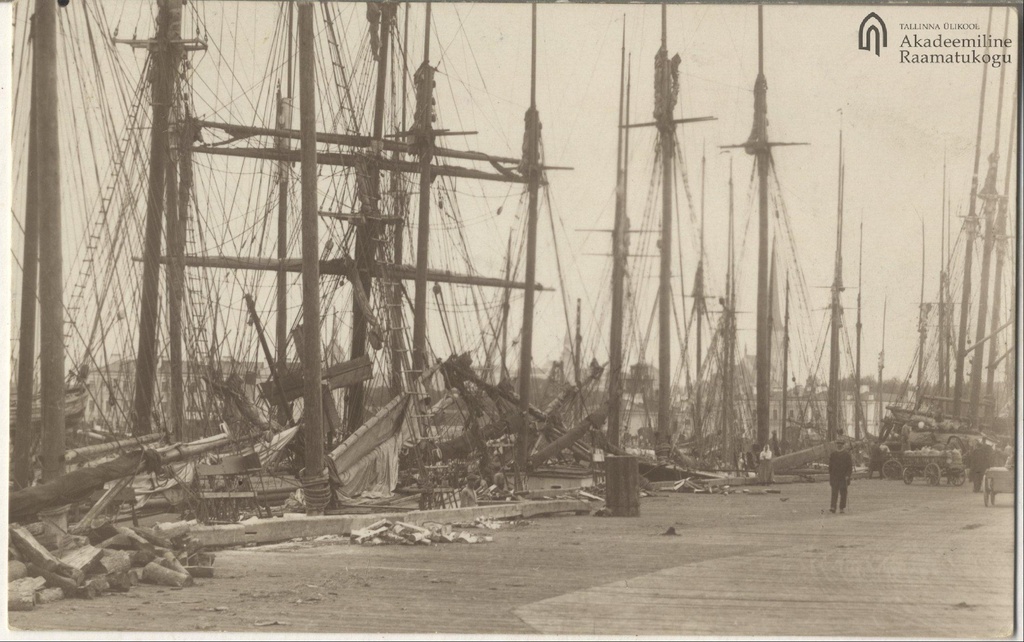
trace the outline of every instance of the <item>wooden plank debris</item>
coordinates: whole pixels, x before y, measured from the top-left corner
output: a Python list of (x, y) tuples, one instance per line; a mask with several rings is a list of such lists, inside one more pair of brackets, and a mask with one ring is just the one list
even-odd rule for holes
[(159, 563), (155, 561), (146, 565), (143, 570), (142, 581), (146, 583), (175, 587), (179, 587), (191, 586), (193, 582), (192, 576), (187, 573), (182, 573), (166, 568)]
[(99, 562), (108, 575), (126, 571), (131, 568), (131, 556), (129, 552), (120, 550), (102, 549), (102, 555)]
[(94, 563), (103, 555), (103, 549), (90, 545), (86, 545), (66, 553), (60, 558), (60, 561), (70, 567), (84, 573)]
[(26, 559), (43, 569), (52, 572), (74, 579), (78, 583), (85, 577), (83, 571), (71, 566), (57, 558), (38, 542), (29, 531), (20, 525), (14, 524), (9, 527), (10, 539)]
[(28, 577), (20, 579), (8, 583), (8, 611), (30, 611), (34, 609), (36, 602), (36, 592), (45, 586), (45, 579), (38, 577)]

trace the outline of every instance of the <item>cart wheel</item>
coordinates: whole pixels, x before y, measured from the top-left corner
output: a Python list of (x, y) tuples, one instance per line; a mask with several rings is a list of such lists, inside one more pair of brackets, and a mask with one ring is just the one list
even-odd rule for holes
[(903, 479), (904, 483), (908, 485), (913, 483), (914, 477), (914, 471), (910, 468), (906, 468), (903, 472)]
[(883, 464), (882, 473), (885, 478), (891, 480), (896, 480), (902, 478), (903, 474), (903, 468), (900, 462), (895, 459), (890, 459)]
[(941, 470), (937, 463), (929, 463), (924, 470), (924, 475), (930, 485), (935, 486), (939, 485), (941, 478)]
[(959, 470), (951, 473), (948, 479), (953, 485), (958, 487), (963, 485), (966, 480), (966, 474), (964, 470)]

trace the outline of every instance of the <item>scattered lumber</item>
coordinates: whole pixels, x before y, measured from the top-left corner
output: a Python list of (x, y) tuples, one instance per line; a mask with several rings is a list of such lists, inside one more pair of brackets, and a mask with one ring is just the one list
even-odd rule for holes
[(84, 574), (88, 568), (98, 561), (103, 554), (103, 549), (88, 544), (64, 554), (60, 559), (61, 562), (78, 571)]
[(131, 557), (129, 552), (121, 550), (103, 549), (99, 549), (103, 552), (99, 562), (107, 574), (114, 574), (124, 572), (131, 568)]
[(155, 561), (150, 563), (143, 569), (142, 580), (145, 583), (175, 587), (183, 587), (192, 585), (193, 581), (192, 576), (187, 573), (182, 573), (166, 568), (159, 563)]
[(351, 543), (370, 545), (394, 544), (413, 545), (429, 545), (433, 543), (477, 543), (494, 541), (491, 535), (479, 535), (464, 531), (454, 532), (451, 525), (432, 524), (430, 528), (401, 522), (393, 522), (383, 519), (362, 529), (353, 531), (350, 536)]
[(45, 581), (47, 586), (53, 588), (61, 588), (68, 594), (78, 588), (79, 583), (74, 580), (40, 568), (33, 564), (27, 564), (28, 577), (42, 577)]
[(87, 526), (80, 536), (66, 536), (47, 539), (54, 548), (46, 547), (33, 532), (45, 533), (40, 524), (10, 525), (9, 571), (9, 611), (30, 610), (37, 606), (66, 598), (95, 599), (109, 592), (127, 592), (140, 582), (175, 587), (192, 586), (194, 577), (213, 578), (214, 555), (203, 550), (201, 544), (189, 536), (192, 522), (175, 522), (153, 528), (127, 528), (107, 523)]
[(43, 569), (52, 572), (74, 579), (78, 583), (84, 578), (84, 572), (71, 566), (56, 557), (38, 542), (27, 529), (16, 524), (12, 524), (9, 529), (10, 539), (26, 559)]
[(27, 577), (8, 583), (8, 611), (30, 611), (34, 609), (36, 602), (36, 592), (44, 587), (46, 581), (42, 578), (31, 578)]

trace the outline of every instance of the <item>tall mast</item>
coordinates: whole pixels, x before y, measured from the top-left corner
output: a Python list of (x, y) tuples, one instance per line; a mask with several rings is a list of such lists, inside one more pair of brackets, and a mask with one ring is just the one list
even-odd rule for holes
[[(1005, 261), (1007, 236), (1006, 232), (1009, 192), (1016, 128), (1016, 118), (1011, 120), (1011, 134), (1006, 157), (1007, 161), (1003, 191), (999, 203), (999, 210), (995, 226), (996, 272), (994, 281), (993, 300), (988, 366), (986, 385), (986, 397), (990, 402), (986, 409), (986, 425), (993, 427), (995, 414), (994, 376), (998, 361), (998, 341), (996, 335), (1001, 318), (1002, 290), (1003, 271)], [(1004, 384), (1009, 385), (1010, 381), (1008, 378)]]
[(576, 316), (575, 341), (573, 359), (574, 373), (575, 379), (574, 381), (576, 385), (581, 385), (581, 358), (582, 344), (581, 321), (581, 299), (577, 297)]
[(790, 287), (788, 273), (786, 281), (783, 347), (782, 395), (781, 416), (781, 438), (785, 440), (785, 431), (787, 427), (788, 419), (788, 370), (789, 348), (790, 335), (789, 334), (790, 314), (789, 305)]
[[(391, 299), (388, 303), (391, 313), (391, 386), (393, 395), (399, 395), (404, 387), (403, 380), (407, 354), (405, 343), (403, 305), (404, 288), (399, 280), (395, 280), (391, 285)], [(408, 216), (409, 199), (407, 178), (404, 174), (396, 173), (392, 175), (392, 189), (395, 194), (395, 215), (397, 220), (392, 233), (393, 245), (393, 263), (404, 264), (404, 234)], [(401, 92), (401, 132), (408, 132), (407, 123), (407, 97), (409, 13), (410, 4), (406, 2), (403, 9)], [(397, 151), (394, 157), (401, 157)], [(396, 13), (391, 13), (392, 21)]]
[[(46, 98), (41, 84), (47, 80), (42, 73), (50, 70), (45, 66), (34, 64), (31, 80), (32, 96), (30, 111), (28, 165), (24, 227), (25, 236), (22, 263), (21, 317), (20, 322), (16, 422), (12, 463), (14, 480), (17, 488), (27, 488), (32, 483), (31, 448), (35, 436), (32, 418), (34, 390), (37, 290), (39, 263), (39, 248), (40, 222), (43, 215), (38, 199), (40, 191), (41, 179), (39, 163), (40, 157), (37, 117), (40, 110), (34, 107)], [(53, 57), (53, 51), (47, 52), (41, 51), (41, 41), (37, 31), (33, 41), (33, 59), (38, 56)], [(54, 4), (43, 0), (40, 4)]]
[(432, 110), (434, 79), (434, 70), (429, 63), (431, 24), (431, 3), (427, 2), (424, 35), (423, 61), (415, 74), (416, 96), (416, 109), (414, 124), (419, 152), (419, 214), (418, 218), (413, 339), (413, 370), (418, 374), (424, 370), (426, 363), (426, 319), (427, 277), (429, 242), (431, 165), (433, 143)]
[(537, 18), (537, 6), (533, 3), (531, 17), (531, 63), (530, 106), (526, 114), (526, 156), (524, 164), (528, 177), (528, 214), (524, 301), (520, 359), (519, 389), (521, 418), (516, 450), (518, 467), (522, 471), (527, 461), (529, 444), (529, 412), (532, 378), (532, 352), (538, 208), (538, 197), (540, 177), (539, 147), (540, 125), (539, 115), (536, 108)]
[(758, 177), (758, 202), (759, 224), (758, 249), (757, 341), (756, 372), (756, 419), (758, 444), (767, 442), (769, 433), (771, 381), (771, 338), (768, 328), (771, 312), (768, 306), (769, 237), (768, 178), (771, 162), (771, 148), (780, 145), (798, 145), (803, 143), (778, 143), (769, 141), (767, 130), (767, 82), (764, 74), (763, 55), (763, 6), (758, 6), (758, 72), (754, 89), (754, 122), (748, 140), (740, 145), (732, 145), (724, 147), (741, 147), (750, 155), (754, 156)]
[(700, 214), (701, 212), (699, 255), (695, 279), (693, 312), (697, 322), (696, 331), (696, 362), (697, 382), (694, 409), (694, 429), (695, 433), (699, 430), (702, 416), (702, 388), (700, 384), (702, 371), (702, 323), (705, 312), (704, 282), (703, 273), (704, 245), (705, 195), (706, 153), (702, 149), (701, 168), (701, 195)]
[(167, 67), (170, 78), (168, 143), (168, 156), (166, 164), (166, 189), (167, 251), (170, 259), (167, 274), (169, 358), (170, 365), (170, 434), (175, 440), (184, 441), (186, 437), (184, 423), (184, 373), (182, 357), (182, 309), (184, 290), (185, 213), (187, 209), (189, 190), (180, 191), (178, 167), (179, 157), (187, 155), (192, 143), (185, 134), (183, 102), (176, 100), (180, 92), (179, 71), (184, 49), (178, 42), (181, 38), (181, 2), (171, 0), (171, 19), (167, 44)]
[(887, 312), (887, 296), (883, 303), (882, 343), (878, 358), (878, 377), (876, 386), (877, 392), (877, 423), (876, 428), (878, 437), (882, 434), (883, 409), (883, 392), (882, 392), (884, 364), (885, 327)]
[[(975, 239), (979, 224), (976, 210), (978, 191), (978, 174), (980, 162), (981, 143), (988, 65), (983, 67), (974, 163), (969, 204), (969, 213), (964, 223), (967, 232), (959, 325), (959, 331), (957, 336), (956, 365), (954, 386), (953, 413), (957, 418), (961, 417), (961, 412), (964, 378), (964, 369), (966, 341), (968, 329), (968, 317), (971, 294), (973, 253)], [(992, 10), (990, 9), (986, 33), (991, 30)]]
[(840, 296), (844, 288), (842, 274), (842, 237), (845, 170), (843, 154), (842, 131), (840, 129), (838, 197), (835, 266), (834, 280), (831, 290), (831, 333), (830, 366), (827, 411), (827, 434), (829, 442), (837, 439), (841, 426), (841, 388), (839, 379), (841, 308)]
[(612, 239), (612, 302), (609, 353), (608, 406), (608, 425), (607, 438), (612, 447), (618, 447), (620, 440), (620, 424), (622, 389), (622, 351), (624, 288), (624, 280), (626, 261), (626, 217), (624, 167), (628, 162), (623, 153), (623, 139), (628, 133), (624, 119), (624, 98), (626, 65), (625, 42), (625, 16), (623, 16), (623, 30), (620, 69), (620, 93), (617, 136), (616, 188), (615, 211)]
[[(858, 276), (857, 309), (856, 332), (855, 382), (855, 406), (854, 437), (857, 441), (861, 439), (862, 422), (864, 421), (864, 415), (861, 403), (861, 344), (862, 324), (861, 319), (863, 248), (863, 220), (860, 224), (859, 243)], [(863, 431), (866, 437), (866, 426)]]
[(919, 338), (916, 388), (917, 392), (917, 406), (919, 406), (923, 400), (923, 386), (924, 351), (927, 332), (924, 296), (925, 280), (925, 229), (924, 222), (922, 219), (922, 258), (921, 283), (919, 305)]
[(304, 372), (303, 435), (305, 447), (305, 467), (302, 482), (306, 497), (306, 515), (321, 515), (330, 494), (325, 493), (328, 481), (323, 468), (324, 433), (323, 428), (323, 401), (321, 377), (319, 260), (316, 120), (315, 36), (313, 21), (313, 3), (301, 2), (298, 8), (299, 78), (300, 108), (302, 215), (301, 219), (303, 307), (303, 368)]
[(942, 200), (941, 205), (940, 279), (939, 290), (938, 329), (939, 355), (938, 365), (939, 371), (938, 386), (939, 396), (948, 396), (948, 356), (947, 335), (946, 282), (947, 278), (946, 221), (946, 156), (944, 151)]
[[(36, 164), (32, 169), (36, 177), (39, 224), (39, 284), (41, 411), (41, 443), (43, 482), (53, 481), (64, 473), (63, 457), (65, 440), (64, 339), (64, 324), (60, 180), (60, 160), (57, 75), (57, 4), (51, 0), (37, 0), (33, 28), (33, 66), (38, 70), (34, 75), (36, 82), (32, 110), (36, 128), (37, 151)], [(32, 397), (30, 393), (25, 401), (31, 406)]]
[(762, 444), (767, 442), (769, 434), (770, 389), (770, 336), (768, 332), (769, 311), (767, 306), (768, 292), (768, 254), (769, 232), (768, 193), (768, 177), (770, 157), (767, 135), (767, 109), (766, 100), (767, 84), (763, 68), (763, 7), (758, 5), (758, 73), (755, 83), (755, 104), (754, 125), (749, 142), (748, 153), (755, 155), (758, 177), (758, 203), (759, 219), (757, 316), (756, 335), (756, 393), (757, 443)]
[(658, 52), (656, 63), (656, 75), (659, 86), (655, 94), (662, 100), (656, 106), (655, 116), (658, 124), (662, 170), (662, 213), (660, 251), (659, 320), (659, 386), (658, 419), (655, 447), (659, 456), (668, 456), (667, 448), (672, 436), (671, 343), (671, 316), (672, 310), (671, 287), (672, 231), (672, 164), (674, 152), (674, 135), (672, 118), (675, 96), (672, 90), (673, 77), (668, 68), (670, 63), (667, 53), (667, 7), (662, 3), (661, 47)]
[[(509, 373), (507, 365), (507, 340), (508, 320), (510, 309), (510, 299), (511, 289), (505, 286), (503, 294), (501, 333), (501, 372), (499, 377), (499, 381), (503, 381), (508, 377)], [(511, 251), (512, 233), (510, 229), (509, 237), (507, 243), (505, 275), (505, 280), (508, 281), (511, 277)]]
[(724, 379), (722, 402), (722, 425), (723, 453), (727, 462), (734, 463), (734, 445), (732, 441), (733, 417), (733, 396), (734, 386), (733, 375), (735, 339), (735, 276), (734, 253), (734, 195), (732, 158), (730, 158), (729, 188), (728, 257), (728, 261), (724, 307), (725, 352)]
[[(162, 220), (164, 213), (165, 185), (169, 152), (168, 128), (170, 105), (172, 99), (175, 76), (170, 43), (171, 39), (180, 39), (180, 21), (181, 4), (175, 0), (159, 0), (156, 37), (153, 42), (151, 70), (152, 114), (149, 185), (148, 189), (143, 270), (133, 415), (130, 430), (132, 434), (147, 434), (152, 432), (152, 415), (157, 359), (157, 339), (159, 308), (159, 259), (161, 251)], [(170, 33), (174, 25), (179, 29), (179, 33)]]
[[(287, 300), (288, 277), (285, 269), (278, 269), (276, 277), (276, 357), (278, 372), (285, 372), (287, 365), (288, 323)], [(278, 129), (292, 129), (293, 89), (293, 26), (294, 2), (288, 2), (288, 15), (287, 74), (284, 94), (278, 89), (277, 122)], [(283, 160), (278, 162), (278, 218), (277, 257), (283, 262), (288, 256), (288, 197), (290, 181), (290, 164)], [(280, 136), (276, 141), (277, 148), (285, 153), (291, 146), (290, 139)], [(282, 425), (286, 425), (289, 419), (287, 410), (283, 403), (278, 410), (278, 422)]]
[[(982, 215), (985, 223), (984, 234), (981, 278), (977, 324), (974, 353), (972, 361), (970, 401), (970, 412), (971, 426), (977, 429), (980, 416), (981, 389), (984, 366), (984, 345), (980, 343), (984, 340), (987, 328), (989, 285), (991, 258), (994, 242), (994, 220), (997, 214), (1000, 199), (996, 186), (999, 157), (998, 151), (1001, 140), (1001, 120), (1006, 72), (1005, 65), (1001, 67), (995, 128), (995, 139), (992, 152), (989, 156), (989, 166), (984, 187), (979, 196), (983, 200)], [(1008, 16), (1004, 28), (1004, 42), (1008, 31), (1009, 21)]]
[(768, 331), (769, 337), (774, 336), (775, 328), (775, 316), (774, 312), (777, 305), (776, 259), (775, 246), (774, 241), (771, 247), (769, 266), (769, 292), (767, 304), (769, 309), (768, 324)]
[[(379, 164), (369, 172), (365, 193), (360, 194), (360, 209), (365, 216), (356, 233), (355, 260), (361, 286), (367, 297), (372, 296), (372, 271), (377, 258), (378, 243), (375, 239), (380, 237), (380, 223), (372, 219), (380, 217), (381, 178)], [(377, 143), (375, 154), (377, 162), (382, 159), (382, 149), (388, 62), (389, 58), (391, 26), (398, 6), (391, 1), (367, 6), (379, 7), (379, 39), (372, 136)], [(351, 358), (357, 358), (366, 354), (368, 319), (360, 305), (353, 305), (352, 314), (353, 321)], [(348, 430), (353, 431), (363, 423), (364, 389), (362, 381), (350, 387), (348, 409)], [(393, 376), (395, 370), (401, 371), (401, 361), (395, 364), (392, 358)], [(371, 24), (371, 30), (378, 27)]]

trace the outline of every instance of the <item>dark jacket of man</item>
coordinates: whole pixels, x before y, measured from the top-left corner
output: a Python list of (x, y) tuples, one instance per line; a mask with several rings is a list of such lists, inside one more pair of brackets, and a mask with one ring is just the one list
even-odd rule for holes
[(846, 486), (853, 471), (853, 463), (850, 451), (845, 449), (832, 452), (829, 459), (829, 466), (830, 484), (833, 486)]

